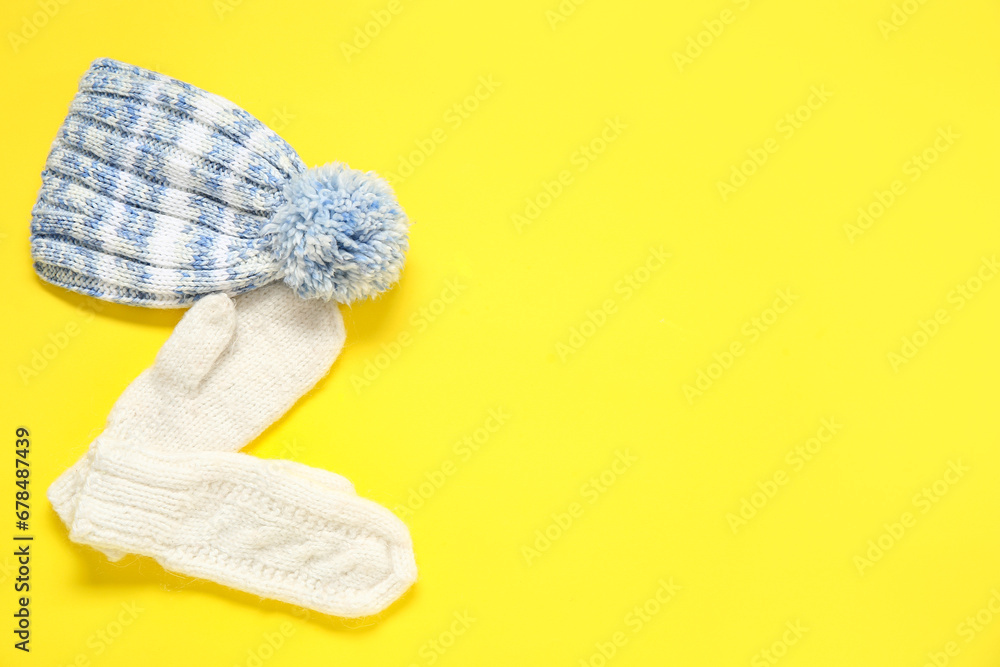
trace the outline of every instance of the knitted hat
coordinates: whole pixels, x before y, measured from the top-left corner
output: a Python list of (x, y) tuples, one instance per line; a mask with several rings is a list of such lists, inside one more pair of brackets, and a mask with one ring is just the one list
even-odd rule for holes
[(251, 115), (229, 101), (176, 79), (109, 59), (97, 59), (86, 72), (47, 159), (38, 200), (32, 211), (31, 248), (37, 274), (48, 282), (103, 300), (163, 308), (184, 306), (209, 293), (239, 294), (281, 279), (302, 297), (345, 302), (372, 297), (398, 280), (407, 247), (407, 220), (387, 182), (371, 172), (365, 173), (334, 163), (309, 170), (288, 143)]

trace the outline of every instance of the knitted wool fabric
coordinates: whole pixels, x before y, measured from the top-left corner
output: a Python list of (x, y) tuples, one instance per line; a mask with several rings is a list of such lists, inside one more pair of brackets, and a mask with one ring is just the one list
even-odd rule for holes
[[(136, 442), (169, 451), (238, 451), (286, 412), (325, 375), (343, 347), (346, 331), (337, 305), (303, 300), (279, 283), (231, 300), (223, 294), (204, 297), (186, 313), (158, 354), (154, 366), (142, 372), (123, 392), (109, 414), (105, 433), (120, 440)], [(89, 470), (86, 455), (49, 486), (48, 497), (67, 527), (71, 523), (75, 497)]]
[(308, 170), (288, 144), (248, 113), (224, 99), (169, 77), (103, 58), (89, 68), (48, 157), (32, 219), (31, 249), (38, 275), (49, 282), (108, 301), (154, 307), (193, 306), (148, 369), (125, 390), (87, 454), (49, 488), (49, 498), (75, 541), (93, 546), (115, 560), (128, 551), (156, 558), (166, 568), (345, 617), (382, 610), (414, 582), (416, 572), (408, 530), (390, 511), (357, 496), (347, 479), (297, 464), (234, 454), (283, 414), (326, 373), (344, 343), (344, 326), (335, 303), (371, 297), (397, 281), (407, 247), (407, 220), (384, 180), (336, 163)]
[(400, 596), (417, 578), (410, 538), (405, 526), (391, 511), (346, 491), (342, 478), (285, 461), (283, 466), (235, 452), (169, 453), (101, 437), (95, 446), (90, 473), (79, 495), (69, 537), (74, 541), (154, 557), (165, 569), (207, 579), (241, 590), (339, 616), (358, 617), (379, 612)]
[(223, 294), (204, 297), (186, 314), (158, 354), (155, 363), (128, 386), (111, 411), (106, 430), (92, 443), (86, 455), (50, 486), (48, 496), (74, 541), (94, 547), (115, 560), (130, 552), (154, 558), (169, 570), (209, 579), (238, 589), (341, 616), (359, 616), (377, 612), (390, 604), (416, 580), (416, 568), (407, 527), (388, 510), (356, 496), (349, 480), (295, 463), (234, 454), (278, 418), (326, 373), (344, 343), (344, 329), (337, 305), (300, 299), (280, 283), (232, 300)]
[(181, 307), (209, 293), (239, 294), (282, 279), (301, 297), (346, 302), (371, 297), (397, 281), (408, 245), (407, 220), (387, 183), (374, 174), (355, 171), (336, 163), (309, 170), (285, 141), (242, 108), (220, 97), (161, 74), (108, 59), (98, 59), (84, 75), (42, 173), (43, 184), (33, 211), (31, 247), (37, 274), (48, 282), (108, 301), (156, 307)]

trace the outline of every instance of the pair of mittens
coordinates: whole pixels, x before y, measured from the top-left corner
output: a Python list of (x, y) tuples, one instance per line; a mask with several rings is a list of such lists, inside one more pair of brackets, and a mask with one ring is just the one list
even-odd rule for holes
[(232, 299), (220, 293), (201, 298), (185, 315), (158, 354), (154, 364), (127, 387), (112, 409), (104, 432), (92, 443), (87, 453), (50, 486), (48, 496), (75, 542), (92, 546), (116, 561), (128, 552), (154, 558), (166, 569), (337, 616), (356, 617), (376, 613), (395, 601), (417, 578), (410, 534), (402, 521), (386, 508), (356, 495), (350, 482), (338, 475), (289, 461), (266, 460), (237, 452), (279, 418), (328, 371), (344, 344), (345, 329), (336, 303), (301, 299), (284, 284), (274, 284)]

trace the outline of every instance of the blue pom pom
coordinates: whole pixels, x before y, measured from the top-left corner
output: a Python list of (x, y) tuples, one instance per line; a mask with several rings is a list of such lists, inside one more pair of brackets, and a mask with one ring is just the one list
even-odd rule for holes
[(388, 288), (398, 280), (408, 246), (408, 221), (387, 182), (372, 172), (367, 173), (351, 169), (341, 163), (332, 163), (300, 173), (291, 178), (284, 188), (285, 201), (261, 230), (277, 258), (283, 280), (303, 298), (317, 298), (345, 303), (371, 297)]

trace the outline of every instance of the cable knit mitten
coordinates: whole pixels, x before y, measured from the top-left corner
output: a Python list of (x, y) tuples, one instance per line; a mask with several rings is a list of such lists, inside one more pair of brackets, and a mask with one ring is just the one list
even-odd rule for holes
[(72, 541), (153, 557), (168, 570), (206, 579), (244, 591), (338, 616), (355, 617), (377, 613), (399, 597), (417, 578), (411, 542), (406, 526), (386, 508), (355, 495), (344, 478), (288, 461), (270, 461), (238, 453), (218, 452), (177, 453), (160, 451), (102, 437), (96, 444), (86, 482), (80, 492), (70, 534)]
[[(154, 365), (139, 375), (124, 391), (109, 414), (104, 435), (166, 450), (193, 451), (238, 451), (279, 418), (326, 374), (345, 343), (345, 329), (337, 304), (297, 298), (292, 290), (278, 283), (233, 299), (219, 293), (202, 298), (186, 313), (159, 352)], [(50, 486), (47, 497), (68, 528), (72, 522), (75, 497), (87, 475), (89, 456), (85, 455)]]
[(381, 610), (405, 591), (417, 576), (407, 527), (387, 509), (356, 496), (350, 482), (338, 475), (288, 461), (266, 460), (235, 453), (281, 416), (328, 371), (344, 343), (344, 326), (336, 304), (298, 299), (287, 286), (277, 284), (234, 298), (214, 294), (196, 302), (158, 353), (155, 363), (125, 389), (110, 413), (105, 431), (92, 443), (87, 453), (50, 486), (48, 495), (74, 541), (94, 547), (115, 561), (130, 552), (154, 558), (169, 570), (204, 578), (263, 596), (342, 616), (366, 615)]

